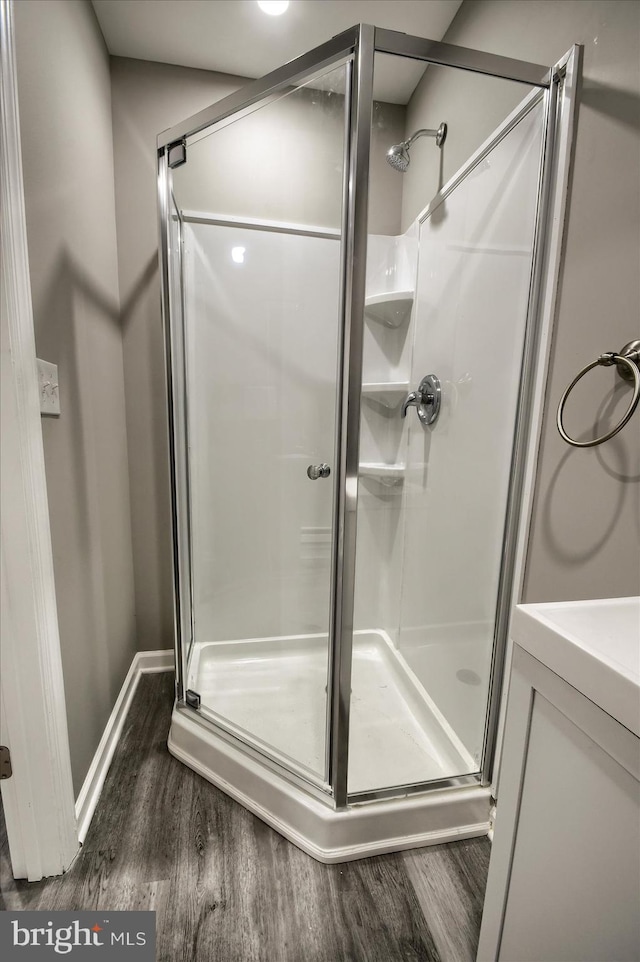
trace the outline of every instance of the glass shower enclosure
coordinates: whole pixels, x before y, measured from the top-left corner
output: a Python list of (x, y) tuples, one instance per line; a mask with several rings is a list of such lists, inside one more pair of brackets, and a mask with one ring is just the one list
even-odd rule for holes
[(174, 127), (158, 137), (160, 233), (167, 363), (175, 577), (176, 695), (169, 749), (317, 858), (331, 861), (486, 831), (501, 682), (510, 606), (538, 336), (546, 216), (563, 71), (360, 25)]

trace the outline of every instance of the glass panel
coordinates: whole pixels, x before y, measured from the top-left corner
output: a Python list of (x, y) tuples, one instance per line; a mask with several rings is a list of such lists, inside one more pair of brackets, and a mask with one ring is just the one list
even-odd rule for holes
[(193, 645), (186, 686), (201, 695), (201, 710), (256, 746), (321, 780), (326, 780), (326, 729), (337, 372), (340, 322), (339, 298), (345, 115), (345, 65), (187, 143), (187, 164), (173, 171), (173, 189), (183, 220), (183, 263), (193, 585)]
[[(382, 55), (377, 58), (364, 345), (354, 643), (348, 790), (352, 793), (387, 789), (478, 772), (483, 744), (502, 546), (531, 270), (544, 114), (541, 101), (507, 134), (498, 138), (495, 130), (528, 91), (522, 85)], [(426, 376), (434, 374), (442, 386), (438, 420), (423, 424), (413, 403), (402, 417), (402, 404)], [(467, 161), (488, 137), (496, 142), (476, 165)], [(446, 122), (447, 136), (440, 147), (434, 133)], [(386, 153), (395, 144), (396, 167), (384, 162)], [(460, 170), (459, 183), (447, 192), (441, 189)], [(430, 132), (406, 143), (418, 129)], [(433, 381), (424, 394), (438, 394)]]

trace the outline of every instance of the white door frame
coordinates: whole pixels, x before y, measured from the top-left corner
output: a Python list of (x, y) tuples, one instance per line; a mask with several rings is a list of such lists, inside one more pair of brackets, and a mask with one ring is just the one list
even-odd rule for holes
[(14, 877), (34, 880), (66, 871), (79, 849), (71, 769), (54, 579), (38, 389), (25, 216), (13, 24), (12, 0), (0, 0), (1, 125), (0, 132), (1, 229), (1, 336), (0, 419), (3, 451), (0, 461), (1, 525), (1, 693), (0, 741), (10, 748), (14, 775), (0, 783)]

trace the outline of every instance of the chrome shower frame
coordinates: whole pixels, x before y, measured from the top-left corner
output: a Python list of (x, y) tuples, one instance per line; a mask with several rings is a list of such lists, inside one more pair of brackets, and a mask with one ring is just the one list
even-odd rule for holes
[[(546, 344), (553, 314), (559, 253), (549, 240), (548, 228), (554, 222), (551, 202), (563, 209), (569, 165), (558, 161), (557, 144), (570, 154), (572, 134), (564, 129), (573, 123), (580, 50), (577, 46), (552, 68), (360, 24), (160, 134), (157, 140), (160, 254), (166, 356), (174, 562), (174, 611), (177, 709), (215, 729), (220, 736), (288, 780), (342, 809), (350, 804), (446, 788), (464, 790), (466, 786), (492, 784), (510, 611), (520, 595), (528, 519), (522, 505), (535, 463), (538, 424), (532, 424), (532, 408), (546, 369)], [(482, 764), (479, 774), (349, 795), (347, 790), (358, 486), (358, 463), (367, 241), (367, 219), (373, 97), (374, 58), (377, 51), (514, 81), (544, 90), (546, 125), (526, 336), (499, 593)], [(222, 125), (284, 94), (292, 86), (340, 64), (347, 64), (345, 163), (341, 274), (341, 307), (342, 319), (337, 404), (338, 413), (332, 560), (327, 782), (314, 781), (306, 772), (248, 742), (242, 734), (209, 719), (184, 703), (185, 649), (192, 636), (188, 484), (180, 455), (185, 416), (185, 378), (182, 333), (170, 322), (169, 221), (171, 214), (171, 167), (189, 137), (214, 125)], [(573, 79), (568, 98), (562, 84), (568, 72)], [(565, 127), (558, 138), (560, 117)]]

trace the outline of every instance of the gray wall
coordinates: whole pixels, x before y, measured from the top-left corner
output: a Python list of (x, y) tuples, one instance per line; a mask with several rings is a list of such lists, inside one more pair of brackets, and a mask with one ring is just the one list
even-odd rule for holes
[(109, 58), (91, 6), (83, 0), (17, 0), (15, 11), (18, 76), (28, 240), (37, 355), (59, 365), (61, 418), (42, 420), (59, 622), (74, 786), (79, 791), (136, 648), (132, 557), (122, 349), (117, 271)]
[[(564, 388), (584, 365), (606, 350), (615, 350), (640, 333), (640, 5), (634, 0), (586, 0), (561, 2), (466, 0), (444, 38), (448, 42), (545, 64), (553, 64), (574, 43), (585, 44), (584, 75), (564, 266), (547, 393), (532, 529), (526, 569), (525, 601), (636, 595), (640, 578), (638, 413), (619, 436), (599, 448), (581, 450), (570, 448), (560, 439), (555, 426), (555, 411)], [(432, 126), (444, 118), (451, 127), (442, 155), (442, 171), (435, 169), (434, 151), (414, 152), (404, 195), (403, 222), (412, 219), (430, 198), (420, 191), (420, 182), (437, 187), (439, 173), (445, 181), (526, 93), (526, 87), (489, 79), (475, 78), (442, 68), (428, 69), (407, 108), (407, 127)], [(567, 424), (580, 439), (602, 432), (625, 408), (631, 390), (604, 368), (589, 375), (567, 413)]]
[(445, 121), (448, 129), (444, 145), (439, 150), (432, 139), (421, 139), (411, 147), (411, 164), (403, 176), (402, 207), (402, 225), (405, 230), (433, 196), (458, 170), (532, 88), (509, 81), (445, 67), (429, 65), (407, 104), (405, 138), (420, 128), (437, 128), (440, 122)]
[[(345, 70), (341, 67), (324, 76), (322, 89), (302, 87), (244, 116), (240, 122), (228, 124), (211, 136), (201, 137), (188, 147), (188, 163), (173, 171), (174, 196), (180, 209), (340, 229), (342, 221), (344, 139), (345, 124), (344, 88)], [(376, 189), (372, 191), (369, 209), (370, 230), (378, 234), (398, 234), (400, 227), (401, 179), (385, 161), (385, 149), (403, 136), (406, 109), (402, 105), (374, 102), (372, 181)], [(160, 65), (152, 64), (148, 67), (156, 72)]]

